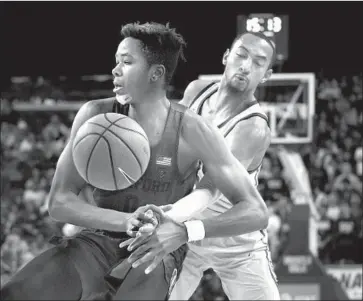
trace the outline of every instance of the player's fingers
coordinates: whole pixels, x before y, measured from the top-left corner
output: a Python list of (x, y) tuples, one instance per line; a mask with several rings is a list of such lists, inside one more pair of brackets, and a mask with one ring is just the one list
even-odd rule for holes
[[(155, 213), (162, 215), (164, 214), (163, 210), (158, 206), (154, 205), (155, 204), (151, 204), (146, 206), (149, 208), (147, 209), (151, 210)], [(167, 206), (166, 204), (165, 206)]]
[(152, 210), (150, 209), (148, 209), (144, 214), (148, 217), (153, 218), (154, 214)]
[(129, 219), (127, 224), (128, 228), (128, 229), (137, 228), (137, 229), (141, 227), (144, 224), (141, 221), (136, 218), (133, 218), (133, 217)]
[(137, 236), (138, 232), (138, 230), (133, 230), (133, 227), (132, 229), (128, 229), (126, 232), (130, 237), (135, 238)]
[(138, 212), (135, 217), (136, 217), (138, 221), (142, 222), (143, 224), (146, 223), (154, 223), (154, 216), (144, 212)]
[(164, 213), (163, 209), (162, 209), (158, 206), (151, 204), (146, 206), (148, 209), (149, 210), (151, 209), (153, 212), (155, 217), (156, 215), (158, 219), (160, 222), (163, 218), (165, 214)]
[(144, 225), (139, 229), (139, 233), (142, 235), (151, 235), (154, 231), (156, 227), (155, 225), (149, 223)]
[(129, 245), (134, 239), (135, 238), (131, 238), (127, 240), (122, 242), (119, 244), (119, 248), (123, 248)]
[(169, 205), (164, 205), (159, 207), (163, 212), (167, 212), (171, 210), (173, 207), (173, 205), (171, 204), (167, 204)]
[(129, 257), (128, 260), (129, 263), (132, 264), (139, 259), (143, 257), (145, 253), (149, 250), (149, 247), (146, 245), (142, 245), (133, 252), (132, 253)]
[(132, 265), (133, 268), (136, 268), (141, 265), (145, 263), (153, 260), (155, 256), (156, 251), (154, 250), (150, 250), (139, 259), (135, 261)]
[(130, 251), (132, 251), (138, 248), (142, 245), (146, 243), (149, 239), (150, 237), (149, 235), (145, 235), (139, 234), (141, 232), (138, 232), (138, 233), (129, 246), (127, 250)]
[(146, 268), (145, 273), (145, 274), (149, 274), (150, 273), (161, 263), (164, 256), (164, 255), (165, 254), (161, 253), (156, 256), (155, 257), (152, 263)]

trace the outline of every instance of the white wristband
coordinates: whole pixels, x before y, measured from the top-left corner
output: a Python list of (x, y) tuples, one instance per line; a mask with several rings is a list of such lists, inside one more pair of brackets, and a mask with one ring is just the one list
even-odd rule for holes
[(203, 222), (200, 220), (190, 220), (192, 221), (188, 221), (184, 222), (185, 226), (186, 226), (188, 237), (188, 242), (197, 241), (201, 240), (205, 238), (205, 230)]

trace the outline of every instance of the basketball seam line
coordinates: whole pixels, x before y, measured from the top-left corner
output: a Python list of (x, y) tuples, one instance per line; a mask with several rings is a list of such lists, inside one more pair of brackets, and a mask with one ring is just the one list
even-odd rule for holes
[(121, 137), (120, 137), (114, 132), (108, 128), (106, 128), (102, 125), (96, 123), (90, 122), (91, 123), (95, 125), (97, 125), (105, 129), (105, 130), (102, 134), (108, 130), (111, 133), (117, 138), (128, 148), (135, 158), (139, 165), (141, 172), (141, 174), (143, 174), (142, 165), (135, 153), (130, 147), (129, 145), (125, 143)]
[(98, 133), (88, 133), (88, 134), (79, 139), (79, 141), (77, 141), (77, 142), (73, 147), (74, 150), (78, 145), (78, 144), (84, 140), (86, 138), (91, 135), (95, 135), (97, 136), (100, 134)]
[[(80, 139), (73, 147), (73, 150), (79, 143), (79, 142), (89, 135), (91, 134), (87, 133), (86, 135), (81, 138)], [(126, 116), (122, 116), (122, 117), (118, 119), (115, 121), (113, 122), (118, 122), (118, 121), (123, 119), (127, 117)], [(107, 118), (105, 117), (107, 116), (104, 116), (107, 121), (111, 123), (112, 126), (114, 124)], [(85, 124), (87, 122), (86, 120)], [(104, 115), (106, 115), (105, 113)]]
[[(121, 126), (117, 124), (114, 124), (115, 126), (120, 128), (123, 129), (131, 131), (136, 133), (140, 135), (148, 141), (146, 142), (149, 142), (148, 138), (143, 135), (143, 134), (132, 129), (126, 128)], [(107, 121), (111, 122), (107, 117), (105, 113), (105, 116), (104, 116)], [(123, 116), (124, 118), (117, 120), (117, 121), (125, 119), (125, 118), (129, 116)]]
[(112, 150), (110, 146), (109, 141), (103, 136), (102, 135), (103, 140), (107, 143), (109, 154), (111, 166), (112, 173), (114, 181), (116, 191), (118, 189), (115, 173), (113, 162), (112, 154)]
[[(114, 170), (113, 166), (113, 162), (111, 149), (109, 143), (102, 135), (103, 134), (97, 133), (91, 133), (86, 136), (81, 139), (83, 139), (90, 135), (96, 135), (100, 137), (101, 138), (97, 141), (96, 145), (100, 139), (103, 138), (105, 141), (107, 143), (110, 155), (110, 159), (112, 167), (111, 167), (115, 184), (116, 190), (118, 189)], [(87, 180), (87, 181), (91, 184), (87, 176), (86, 174)], [(88, 166), (87, 169), (88, 171)]]
[[(95, 135), (98, 136), (101, 134), (97, 133), (88, 133), (88, 134), (81, 138), (77, 142), (73, 147), (72, 154), (72, 158), (73, 156), (73, 151), (79, 144), (81, 142), (86, 138), (91, 135)], [(86, 179), (89, 183), (88, 177), (88, 173), (87, 171), (88, 167), (88, 163), (87, 162), (86, 171)], [(98, 141), (97, 142), (98, 144)], [(74, 158), (73, 159), (74, 161)]]
[[(102, 136), (112, 125), (123, 118), (125, 117), (123, 115), (122, 117), (118, 119), (109, 125), (107, 128), (102, 126), (104, 129), (104, 130), (100, 135), (100, 136), (94, 145), (90, 153), (89, 157), (87, 161), (86, 170), (86, 178), (88, 183), (88, 169), (91, 158), (94, 150)], [(93, 124), (97, 124), (92, 122), (91, 122)]]
[(117, 128), (123, 129), (136, 133), (140, 135), (148, 142), (149, 142), (148, 138), (146, 137), (141, 133), (132, 129), (126, 128), (121, 126), (117, 124), (114, 124), (114, 126), (119, 127)]
[[(104, 117), (108, 122), (113, 123), (107, 116), (108, 113), (104, 113)], [(127, 117), (129, 116), (122, 115), (121, 117), (120, 115), (120, 118), (113, 122), (118, 122), (118, 121), (126, 118)]]

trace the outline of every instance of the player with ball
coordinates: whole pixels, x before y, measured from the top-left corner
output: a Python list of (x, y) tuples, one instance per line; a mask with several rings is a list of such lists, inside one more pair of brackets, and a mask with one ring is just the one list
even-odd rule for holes
[[(223, 137), (216, 128), (185, 107), (170, 101), (166, 98), (166, 86), (170, 82), (185, 43), (181, 35), (168, 26), (155, 23), (129, 24), (122, 27), (121, 33), (123, 38), (116, 51), (116, 65), (113, 70), (116, 98), (90, 101), (83, 105), (74, 119), (69, 141), (58, 161), (50, 193), (49, 213), (54, 219), (86, 228), (71, 238), (60, 238), (55, 246), (39, 255), (18, 272), (1, 290), (2, 300), (79, 300), (104, 299), (111, 290), (123, 287), (124, 299), (133, 300), (137, 299), (162, 300), (167, 298), (172, 284), (180, 272), (187, 249), (186, 244), (165, 257), (162, 263), (149, 274), (144, 273), (145, 267), (117, 269), (131, 253), (126, 248), (119, 249), (120, 243), (130, 238), (126, 233), (129, 220), (142, 220), (135, 227), (135, 231), (145, 223), (156, 223), (153, 218), (137, 208), (150, 204), (161, 206), (171, 204), (181, 199), (192, 200), (204, 210), (203, 200), (210, 199), (215, 192), (214, 185), (228, 198), (237, 202), (245, 202), (249, 213), (244, 214), (244, 225), (247, 232), (265, 228), (268, 220), (265, 203), (252, 183), (246, 170), (230, 151)], [(199, 224), (191, 222), (177, 223), (191, 239), (196, 239), (202, 229)], [(80, 199), (78, 195), (86, 184), (94, 187), (94, 205)], [(209, 177), (204, 177), (193, 192), (200, 161), (208, 172)]]

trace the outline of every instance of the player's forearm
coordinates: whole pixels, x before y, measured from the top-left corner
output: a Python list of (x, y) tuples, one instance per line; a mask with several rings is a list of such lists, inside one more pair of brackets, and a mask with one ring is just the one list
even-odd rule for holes
[(216, 237), (227, 237), (245, 234), (261, 230), (266, 228), (268, 224), (268, 216), (267, 212), (263, 207), (257, 206), (252, 206), (247, 202), (240, 202), (227, 211), (219, 215), (212, 218), (203, 219), (202, 221), (204, 225), (205, 233), (205, 238)]
[(95, 206), (87, 203), (79, 198), (74, 193), (68, 192), (70, 193), (56, 195), (54, 200), (49, 208), (50, 216), (59, 221), (76, 225), (81, 227), (98, 229), (119, 232), (126, 232), (126, 222), (130, 214), (113, 210), (101, 208)]
[(243, 167), (236, 165), (225, 170), (221, 169), (219, 173), (214, 170), (215, 182), (218, 183), (223, 193), (233, 205), (233, 207), (227, 211), (217, 216), (203, 220), (205, 231), (205, 237), (219, 237), (240, 235), (260, 230), (266, 228), (268, 223), (268, 211), (265, 203), (256, 187), (247, 172)]
[(170, 211), (166, 212), (166, 215), (173, 219), (174, 221), (181, 222), (188, 220), (197, 214), (203, 211), (207, 206), (211, 204), (217, 200), (220, 195), (219, 191), (212, 192), (208, 189), (196, 189), (188, 195), (181, 199), (175, 203)]

